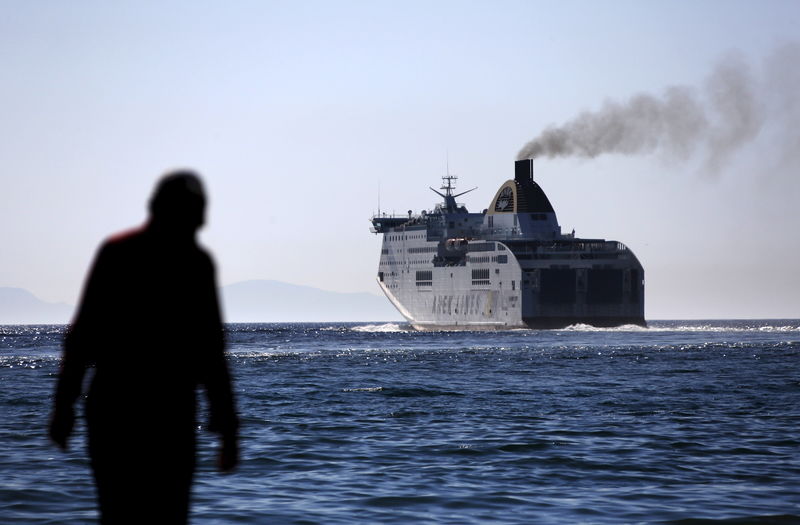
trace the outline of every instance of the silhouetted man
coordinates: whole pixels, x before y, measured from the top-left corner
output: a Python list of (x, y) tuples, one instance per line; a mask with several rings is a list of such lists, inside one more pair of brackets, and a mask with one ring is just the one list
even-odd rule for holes
[(97, 488), (102, 523), (186, 523), (188, 516), (190, 487), (195, 463), (195, 432), (196, 388), (203, 385), (208, 397), (211, 420), (208, 428), (221, 434), (219, 466), (224, 472), (233, 469), (238, 461), (237, 422), (226, 361), (213, 264), (208, 254), (196, 244), (195, 234), (204, 221), (205, 197), (198, 177), (190, 172), (175, 172), (164, 177), (157, 186), (150, 203), (150, 219), (143, 228), (115, 236), (101, 246), (87, 280), (77, 314), (66, 335), (50, 436), (60, 446), (65, 449), (74, 419), (73, 404), (81, 393), (85, 368), (95, 366), (86, 402), (89, 453)]

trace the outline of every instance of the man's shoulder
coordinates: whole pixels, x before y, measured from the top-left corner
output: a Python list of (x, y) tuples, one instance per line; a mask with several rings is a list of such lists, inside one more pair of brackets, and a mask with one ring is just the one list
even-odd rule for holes
[(116, 233), (106, 238), (102, 245), (101, 249), (105, 251), (108, 250), (117, 250), (129, 248), (141, 243), (143, 239), (144, 229), (140, 227), (136, 228), (133, 228)]
[[(112, 235), (105, 239), (100, 248), (100, 254), (125, 258), (161, 250), (165, 247), (158, 241), (154, 240), (145, 227), (140, 227), (122, 231)], [(188, 256), (192, 258), (199, 264), (213, 270), (215, 265), (213, 258), (205, 248), (197, 244), (192, 243), (188, 250), (181, 248), (184, 257)]]

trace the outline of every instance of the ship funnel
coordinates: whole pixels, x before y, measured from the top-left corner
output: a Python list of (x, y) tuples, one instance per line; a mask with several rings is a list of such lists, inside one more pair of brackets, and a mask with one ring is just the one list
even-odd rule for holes
[(533, 159), (525, 159), (521, 160), (515, 161), (515, 181), (522, 183), (528, 181), (533, 181)]

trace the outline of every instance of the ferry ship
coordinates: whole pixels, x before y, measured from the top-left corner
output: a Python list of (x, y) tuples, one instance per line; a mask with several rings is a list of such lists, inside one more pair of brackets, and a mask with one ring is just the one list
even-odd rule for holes
[(411, 326), (419, 330), (471, 330), (533, 328), (558, 328), (579, 324), (607, 327), (631, 324), (644, 326), (644, 270), (634, 253), (620, 241), (580, 238), (573, 233), (562, 233), (554, 210), (548, 198), (533, 177), (533, 161), (528, 159), (515, 162), (515, 176), (501, 185), (487, 209), (480, 213), (471, 213), (455, 199), (468, 192), (454, 194), (456, 177), (449, 174), (443, 177), (442, 192), (429, 188), (444, 199), (433, 210), (400, 216), (376, 215), (372, 217), (371, 232), (384, 235), (376, 282)]

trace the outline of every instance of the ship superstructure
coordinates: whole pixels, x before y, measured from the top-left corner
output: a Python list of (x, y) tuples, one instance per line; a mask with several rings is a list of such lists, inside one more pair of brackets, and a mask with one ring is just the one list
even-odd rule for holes
[(448, 174), (443, 179), (442, 192), (431, 189), (444, 199), (432, 210), (400, 217), (381, 214), (372, 217), (372, 232), (384, 235), (377, 279), (384, 294), (415, 329), (461, 329), (556, 328), (581, 323), (599, 326), (644, 325), (644, 271), (633, 252), (620, 242), (601, 239), (585, 239), (562, 233), (553, 207), (542, 189), (533, 179), (533, 160), (515, 162), (515, 177), (500, 187), (488, 208), (481, 213), (471, 213), (455, 199), (466, 192), (455, 194), (453, 183), (457, 177)]

